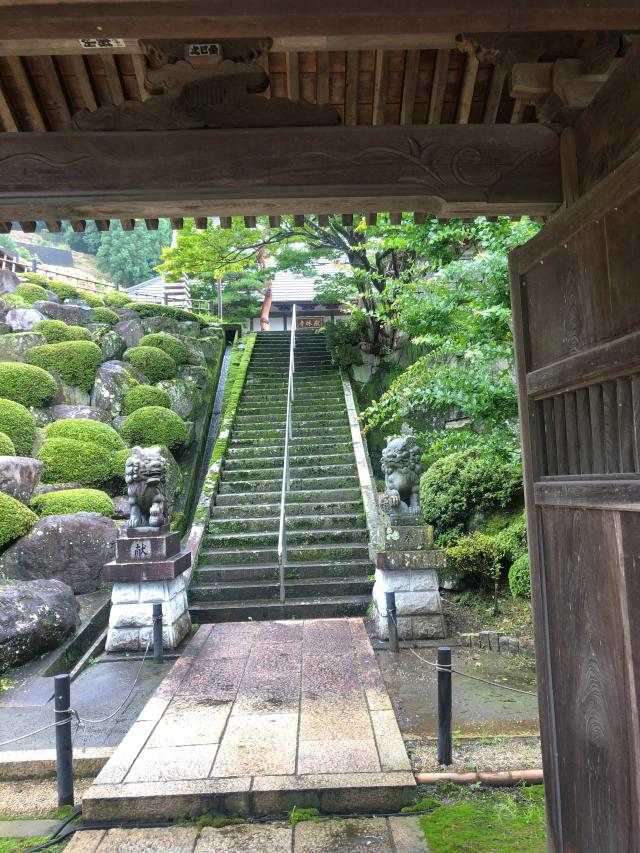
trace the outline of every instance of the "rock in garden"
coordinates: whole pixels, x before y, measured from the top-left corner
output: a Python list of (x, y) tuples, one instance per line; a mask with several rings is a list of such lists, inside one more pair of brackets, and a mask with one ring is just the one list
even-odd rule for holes
[(32, 580), (28, 582), (0, 581), (0, 672), (25, 663), (37, 656), (55, 648), (73, 633), (78, 622), (79, 606), (71, 589), (59, 580)]
[(137, 383), (146, 384), (146, 379), (139, 372), (129, 364), (117, 360), (113, 360), (104, 363), (97, 369), (95, 382), (91, 394), (91, 406), (99, 410), (111, 421), (122, 413), (125, 393)]
[(57, 372), (51, 370), (49, 371), (55, 380), (57, 385), (57, 392), (52, 402), (55, 405), (77, 405), (88, 406), (90, 403), (90, 394), (77, 386), (70, 386), (65, 383)]
[(195, 401), (194, 386), (183, 379), (173, 379), (158, 382), (155, 386), (167, 392), (171, 400), (171, 407), (175, 413), (184, 419), (189, 419), (193, 413), (195, 408)]
[(201, 350), (206, 359), (211, 360), (215, 360), (223, 344), (223, 343), (219, 337), (209, 336), (203, 336), (192, 342), (196, 346)]
[(115, 514), (114, 512), (114, 518), (118, 520), (128, 519), (130, 515), (130, 506), (128, 496), (117, 496), (113, 498)]
[(43, 335), (33, 332), (20, 332), (0, 335), (0, 361), (24, 362), (26, 351), (32, 347), (46, 344), (46, 340)]
[(24, 503), (30, 499), (39, 481), (44, 466), (42, 462), (31, 457), (11, 456), (0, 456), (0, 491), (8, 494), (12, 497)]
[(131, 312), (135, 315), (133, 318), (122, 320), (113, 327), (113, 331), (119, 335), (125, 342), (127, 348), (132, 348), (138, 346), (140, 340), (145, 333), (141, 322), (136, 312)]
[(197, 321), (184, 320), (186, 321), (178, 321), (178, 332), (183, 335), (190, 337), (198, 337), (201, 329), (200, 323)]
[(11, 545), (0, 558), (0, 575), (11, 579), (24, 580), (56, 578), (69, 585), (76, 594), (95, 591), (101, 586), (101, 575), (104, 564), (113, 558), (117, 529), (113, 520), (96, 513), (82, 512), (73, 514), (47, 516), (39, 520), (28, 534)]
[(80, 305), (75, 305), (64, 303), (55, 303), (51, 301), (38, 301), (34, 303), (34, 307), (49, 318), (62, 321), (70, 325), (84, 325), (91, 322), (93, 312), (91, 308)]
[(8, 269), (0, 269), (0, 294), (9, 294), (14, 292), (20, 284), (20, 280), (16, 274)]
[(8, 311), (5, 318), (5, 322), (10, 326), (13, 331), (29, 331), (38, 323), (46, 318), (38, 309), (33, 308), (13, 308)]
[(158, 332), (173, 333), (180, 333), (181, 331), (179, 322), (170, 317), (155, 316), (157, 317), (147, 317), (142, 319), (142, 324), (145, 334), (158, 333)]
[(206, 387), (208, 383), (208, 372), (206, 368), (198, 365), (185, 365), (178, 368), (178, 376), (189, 384), (194, 385), (201, 390)]
[(60, 297), (54, 292), (50, 290), (46, 290), (48, 301), (56, 303), (60, 303), (61, 301)]
[(58, 491), (68, 491), (68, 490), (85, 488), (81, 483), (66, 483), (64, 484), (41, 484), (36, 487), (34, 494), (36, 496)]
[(101, 348), (103, 361), (108, 361), (116, 359), (120, 359), (129, 345), (121, 335), (113, 329), (108, 329), (101, 337), (99, 344)]
[(68, 419), (86, 419), (98, 421), (106, 421), (105, 414), (98, 409), (88, 405), (70, 404), (59, 404), (52, 407), (53, 420)]

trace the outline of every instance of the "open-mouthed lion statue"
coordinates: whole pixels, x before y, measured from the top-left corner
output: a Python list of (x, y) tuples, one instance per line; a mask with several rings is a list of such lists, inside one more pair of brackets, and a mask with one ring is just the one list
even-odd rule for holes
[(421, 467), (421, 451), (417, 441), (413, 435), (405, 435), (390, 440), (382, 453), (381, 465), (385, 478), (386, 489), (381, 499), (380, 504), (382, 508), (390, 517), (395, 518), (417, 516), (420, 512), (419, 490)]
[(165, 485), (166, 461), (162, 455), (159, 447), (133, 447), (127, 460), (125, 470), (125, 480), (127, 484), (130, 509), (129, 527), (158, 529), (169, 522)]

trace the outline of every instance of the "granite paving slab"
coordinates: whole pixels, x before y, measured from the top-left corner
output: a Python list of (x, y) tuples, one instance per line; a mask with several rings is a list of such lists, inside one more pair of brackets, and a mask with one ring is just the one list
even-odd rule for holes
[(319, 808), (322, 812), (392, 811), (411, 801), (416, 791), (407, 753), (361, 618), (340, 618), (282, 622), (230, 623), (202, 626), (157, 689), (84, 798), (83, 807), (87, 820), (187, 817), (207, 813), (252, 815), (283, 814), (295, 806)]

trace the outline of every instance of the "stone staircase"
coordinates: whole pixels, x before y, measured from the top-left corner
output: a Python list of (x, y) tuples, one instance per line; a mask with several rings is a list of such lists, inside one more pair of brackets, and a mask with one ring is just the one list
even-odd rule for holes
[(365, 614), (371, 598), (373, 566), (368, 555), (368, 534), (340, 374), (332, 365), (322, 338), (311, 331), (296, 332), (295, 399), (293, 405), (294, 438), (291, 444), (291, 488), (287, 498), (287, 551), (286, 602), (279, 601), (277, 550), (284, 445), (290, 334), (285, 332), (258, 333), (221, 476), (221, 485), (201, 553), (196, 582), (189, 591), (192, 621), (199, 623), (253, 619), (315, 618)]

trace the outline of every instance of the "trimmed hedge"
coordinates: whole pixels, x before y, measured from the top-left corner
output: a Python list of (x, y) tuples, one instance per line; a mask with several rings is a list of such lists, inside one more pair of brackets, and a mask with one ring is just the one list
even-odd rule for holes
[(49, 297), (45, 289), (37, 284), (27, 283), (23, 283), (18, 286), (14, 292), (15, 295), (20, 297), (28, 305), (33, 305), (34, 302), (39, 301), (48, 301)]
[(113, 517), (115, 512), (112, 499), (104, 492), (96, 489), (69, 489), (46, 493), (35, 497), (29, 503), (30, 507), (41, 517), (51, 515), (70, 514), (80, 512), (96, 512), (108, 517)]
[(123, 356), (124, 360), (130, 363), (146, 377), (151, 383), (174, 378), (177, 372), (176, 362), (165, 352), (157, 347), (147, 346), (138, 346), (126, 350)]
[(0, 430), (0, 456), (12, 456), (16, 455), (16, 450), (14, 445), (12, 441), (8, 435)]
[(5, 493), (0, 492), (0, 548), (26, 534), (37, 521), (38, 517), (35, 513), (23, 504)]
[(445, 568), (439, 572), (441, 577), (455, 578), (461, 575), (472, 575), (484, 579), (489, 579), (496, 584), (499, 579), (501, 570), (500, 554), (493, 538), (481, 533), (472, 533), (458, 539), (455, 544), (444, 549), (446, 558)]
[[(51, 401), (56, 394), (57, 388), (55, 380), (43, 367), (32, 363), (0, 362), (0, 397), (11, 400), (26, 406), (41, 407)], [(30, 355), (36, 350), (46, 349), (49, 345), (44, 345), (27, 351), (26, 358), (31, 361)]]
[(84, 303), (90, 307), (95, 308), (103, 308), (104, 306), (103, 298), (98, 294), (91, 291), (79, 290), (79, 297)]
[(69, 418), (56, 421), (46, 426), (45, 430), (47, 438), (66, 438), (86, 442), (92, 442), (111, 452), (125, 448), (125, 443), (119, 434), (110, 425), (90, 419), (73, 419)]
[(82, 297), (81, 292), (68, 283), (54, 280), (55, 281), (46, 281), (45, 287), (55, 293), (61, 300), (70, 299), (81, 299)]
[(63, 483), (74, 482), (86, 486), (100, 485), (111, 478), (113, 465), (112, 453), (99, 445), (92, 442), (78, 440), (67, 438), (47, 438), (40, 449), (37, 458), (44, 462), (44, 470), (42, 479), (44, 483)]
[(190, 359), (190, 351), (179, 339), (168, 333), (161, 332), (144, 335), (139, 342), (139, 346), (146, 346), (159, 348), (172, 358), (178, 365), (187, 364)]
[(151, 385), (140, 384), (131, 388), (125, 392), (124, 401), (124, 414), (128, 415), (143, 407), (153, 406), (157, 406), (168, 409), (171, 409), (171, 399), (168, 393), (164, 390)]
[(112, 326), (117, 324), (120, 319), (116, 313), (109, 308), (103, 306), (94, 308), (93, 317), (93, 321), (97, 323), (104, 323)]
[(90, 331), (82, 326), (72, 325), (68, 325), (62, 321), (58, 320), (44, 320), (37, 323), (34, 327), (33, 331), (43, 335), (49, 344), (57, 343), (75, 340), (91, 340), (92, 336)]
[(158, 406), (146, 406), (138, 409), (126, 417), (121, 429), (121, 434), (130, 445), (150, 446), (155, 445), (165, 445), (171, 449), (184, 444), (187, 436), (187, 426), (178, 415), (169, 409)]
[(27, 356), (28, 362), (50, 370), (56, 371), (68, 385), (76, 386), (87, 392), (91, 390), (95, 380), (96, 371), (102, 360), (102, 354), (100, 349), (95, 343), (81, 340), (49, 344), (35, 347), (28, 351)]
[(132, 301), (128, 303), (125, 307), (135, 310), (141, 318), (154, 317), (166, 317), (181, 321), (192, 321), (202, 323), (201, 319), (195, 314), (186, 310), (172, 306), (161, 305), (150, 303), (144, 303)]
[(531, 599), (531, 593), (530, 568), (528, 555), (525, 553), (520, 556), (513, 564), (510, 568), (508, 578), (510, 588), (513, 598), (518, 598)]
[(36, 425), (35, 418), (24, 406), (9, 399), (0, 399), (0, 431), (8, 436), (13, 443), (17, 455), (28, 456), (31, 452), (36, 433)]
[(128, 294), (118, 291), (113, 291), (105, 294), (104, 299), (104, 303), (108, 306), (117, 308), (121, 308), (130, 305), (131, 299)]

